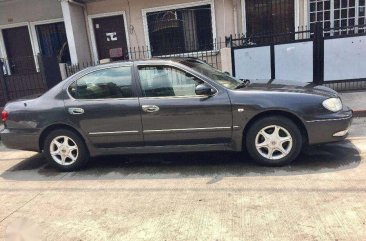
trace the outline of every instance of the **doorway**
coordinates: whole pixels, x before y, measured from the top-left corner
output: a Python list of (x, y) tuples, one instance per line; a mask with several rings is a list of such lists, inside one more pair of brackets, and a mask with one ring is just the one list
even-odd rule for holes
[[(247, 35), (248, 37), (258, 35), (272, 35), (280, 33), (287, 33), (295, 31), (295, 5), (294, 0), (245, 0), (246, 16), (246, 23)], [(293, 34), (277, 36), (276, 39), (263, 37), (264, 38), (256, 38), (255, 41), (257, 43), (264, 43), (284, 41), (292, 40), (294, 38)]]
[(107, 59), (119, 60), (122, 59), (128, 59), (128, 48), (124, 15), (123, 14), (119, 15), (110, 16), (102, 17), (96, 17), (91, 19), (93, 27), (96, 48), (98, 60)]
[(7, 65), (10, 71), (9, 75), (10, 74), (22, 74), (30, 72), (35, 72), (36, 70), (35, 62), (28, 28), (27, 26), (23, 26), (19, 27), (11, 28), (7, 29), (3, 29), (2, 31), (7, 57)]

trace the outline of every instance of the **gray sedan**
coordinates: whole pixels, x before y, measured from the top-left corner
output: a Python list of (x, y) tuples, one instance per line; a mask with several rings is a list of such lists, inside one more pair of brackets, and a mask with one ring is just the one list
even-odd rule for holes
[(175, 58), (173, 59), (156, 59), (126, 62), (117, 62), (88, 68), (63, 81), (41, 96), (31, 99), (23, 99), (11, 102), (6, 105), (2, 114), (5, 127), (1, 134), (2, 141), (9, 148), (42, 152), (53, 165), (64, 171), (71, 171), (83, 167), (91, 156), (118, 154), (211, 151), (232, 151), (239, 152), (246, 148), (254, 160), (261, 164), (275, 166), (287, 164), (296, 159), (303, 146), (342, 140), (346, 137), (352, 118), (352, 111), (342, 103), (337, 93), (326, 87), (276, 80), (238, 80), (222, 72), (199, 60), (190, 58)]

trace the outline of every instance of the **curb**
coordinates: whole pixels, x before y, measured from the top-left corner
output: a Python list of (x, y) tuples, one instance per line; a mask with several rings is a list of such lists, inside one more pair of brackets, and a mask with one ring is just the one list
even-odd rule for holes
[(366, 117), (366, 110), (353, 110), (353, 116), (356, 117)]

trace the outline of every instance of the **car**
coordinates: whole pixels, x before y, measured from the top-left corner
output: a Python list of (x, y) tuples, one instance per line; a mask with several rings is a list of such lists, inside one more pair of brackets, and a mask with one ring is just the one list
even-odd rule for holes
[(201, 60), (190, 58), (176, 58), (115, 62), (87, 68), (66, 79), (39, 97), (33, 98), (25, 98), (7, 103), (1, 116), (5, 124), (0, 136), (4, 145), (14, 149), (42, 152), (51, 163), (62, 171), (73, 171), (84, 167), (90, 157), (105, 155), (119, 155), (123, 154), (212, 151), (230, 151), (239, 152), (246, 150), (254, 160), (261, 164), (271, 166), (279, 166), (288, 164), (295, 160), (304, 146), (343, 140), (347, 135), (352, 119), (352, 110), (343, 104), (337, 92), (326, 87), (279, 80), (240, 80), (218, 70)]

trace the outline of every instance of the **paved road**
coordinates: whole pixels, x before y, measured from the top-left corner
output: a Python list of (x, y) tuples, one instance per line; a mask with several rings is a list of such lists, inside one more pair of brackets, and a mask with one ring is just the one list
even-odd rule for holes
[(121, 157), (106, 157), (93, 160), (85, 171), (72, 173), (60, 173), (47, 165), (42, 157), (34, 153), (9, 150), (2, 148), (0, 158), (0, 240), (17, 233), (34, 240), (155, 240), (203, 240), (208, 241), (239, 240), (366, 240), (366, 119), (357, 119), (354, 124), (349, 140), (340, 143), (308, 148), (291, 167), (271, 168), (258, 167), (244, 156), (237, 154), (215, 153), (127, 156)]

